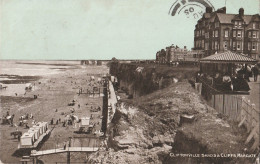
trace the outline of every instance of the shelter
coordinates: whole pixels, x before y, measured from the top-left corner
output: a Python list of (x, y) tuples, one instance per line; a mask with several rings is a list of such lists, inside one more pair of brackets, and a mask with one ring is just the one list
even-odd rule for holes
[(206, 73), (210, 75), (214, 75), (217, 72), (224, 74), (225, 73), (229, 73), (227, 74), (232, 75), (235, 73), (235, 69), (237, 64), (246, 64), (244, 65), (251, 64), (256, 64), (257, 62), (258, 61), (244, 54), (239, 54), (234, 52), (228, 51), (225, 52), (221, 53), (217, 53), (213, 55), (206, 57), (200, 60), (200, 72), (202, 73)]

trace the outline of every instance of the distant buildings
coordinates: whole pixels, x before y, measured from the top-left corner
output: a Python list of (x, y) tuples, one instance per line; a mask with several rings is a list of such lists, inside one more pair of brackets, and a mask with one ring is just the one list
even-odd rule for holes
[(211, 55), (216, 53), (227, 51), (231, 51), (245, 54), (260, 61), (260, 41), (259, 37), (260, 19), (260, 14), (250, 15), (244, 15), (244, 9), (240, 7), (238, 14), (226, 14), (226, 8), (224, 7), (212, 13), (212, 8), (206, 8), (206, 12), (200, 20), (198, 20), (197, 24), (194, 31), (194, 52), (200, 52), (196, 54), (199, 58)]
[(187, 54), (188, 51), (185, 45), (184, 48), (180, 48), (177, 46), (172, 45), (168, 47), (165, 48), (167, 49), (162, 49), (156, 53), (156, 60), (157, 62), (162, 64), (169, 63), (176, 61), (185, 60), (185, 58)]

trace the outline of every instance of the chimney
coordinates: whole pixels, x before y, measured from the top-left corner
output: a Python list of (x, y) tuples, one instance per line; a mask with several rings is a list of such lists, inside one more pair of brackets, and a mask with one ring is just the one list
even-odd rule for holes
[(223, 7), (219, 9), (218, 8), (217, 13), (222, 13), (226, 14), (226, 7)]
[(184, 46), (184, 50), (185, 49), (188, 47)]
[(223, 9), (223, 13), (227, 14), (226, 13), (226, 7), (221, 8)]
[(212, 13), (212, 7), (206, 7), (206, 13)]
[(239, 16), (244, 16), (244, 10), (245, 9), (241, 8), (239, 10)]

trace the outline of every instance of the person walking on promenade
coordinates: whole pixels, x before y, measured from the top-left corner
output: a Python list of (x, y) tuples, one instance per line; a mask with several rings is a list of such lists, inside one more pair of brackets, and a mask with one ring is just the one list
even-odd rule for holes
[(259, 70), (256, 64), (252, 69), (253, 74), (254, 78), (254, 82), (257, 82), (257, 78), (259, 73)]

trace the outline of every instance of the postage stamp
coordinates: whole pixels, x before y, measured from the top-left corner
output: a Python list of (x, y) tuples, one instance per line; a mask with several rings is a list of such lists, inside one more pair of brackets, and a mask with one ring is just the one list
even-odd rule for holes
[(172, 5), (169, 10), (169, 14), (172, 16), (181, 15), (185, 15), (187, 19), (188, 18), (197, 19), (201, 17), (203, 14), (205, 10), (205, 8), (210, 7), (211, 7), (213, 11), (215, 10), (213, 5), (211, 4), (209, 0), (176, 0)]

